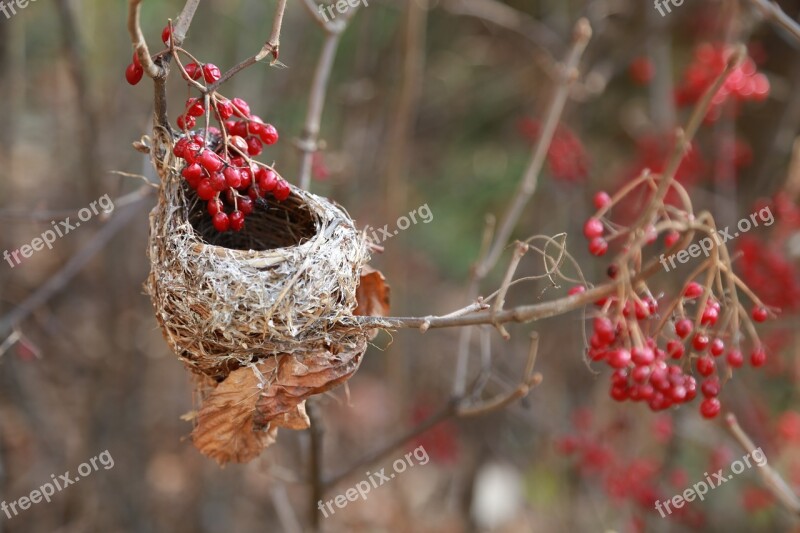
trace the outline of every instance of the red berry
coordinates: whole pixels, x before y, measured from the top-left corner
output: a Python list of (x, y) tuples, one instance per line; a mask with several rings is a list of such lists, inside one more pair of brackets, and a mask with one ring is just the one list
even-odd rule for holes
[(259, 136), (262, 142), (267, 145), (272, 145), (276, 143), (279, 139), (279, 135), (277, 129), (273, 125), (269, 124), (265, 124), (261, 129)]
[(241, 116), (245, 118), (250, 118), (250, 108), (246, 101), (240, 98), (232, 98), (231, 102), (237, 113)]
[(184, 159), (190, 164), (196, 162), (199, 151), (201, 148), (201, 144), (193, 141), (189, 141), (185, 146), (182, 157)]
[(258, 136), (263, 131), (264, 125), (263, 120), (256, 115), (251, 115), (250, 120), (248, 124), (248, 131), (249, 135)]
[(185, 109), (186, 107), (186, 114), (195, 117), (199, 117), (204, 115), (205, 111), (202, 100), (198, 98), (189, 98), (186, 102)]
[(717, 357), (721, 355), (724, 351), (725, 347), (724, 342), (719, 338), (715, 338), (711, 343), (710, 352), (713, 356)]
[(233, 188), (239, 188), (242, 184), (242, 180), (240, 171), (233, 167), (229, 166), (224, 169), (223, 173), (227, 186)]
[(649, 84), (655, 73), (655, 68), (651, 60), (647, 57), (638, 57), (631, 62), (629, 69), (629, 74), (631, 78), (636, 84), (643, 85)]
[(718, 321), (719, 312), (718, 308), (709, 306), (705, 310), (701, 318), (701, 324), (706, 325), (714, 325)]
[(186, 148), (190, 140), (186, 137), (182, 137), (173, 145), (173, 153), (176, 157), (183, 158), (185, 153)]
[(237, 204), (238, 208), (242, 213), (242, 214), (246, 216), (252, 213), (254, 209), (254, 204), (252, 200), (248, 197), (242, 197), (237, 199)]
[(634, 364), (638, 366), (642, 366), (649, 365), (655, 360), (655, 355), (652, 349), (645, 347), (634, 347), (631, 351), (631, 358)]
[(701, 404), (700, 409), (701, 415), (705, 418), (710, 419), (715, 417), (720, 413), (721, 405), (718, 399), (714, 397), (704, 399)]
[(200, 164), (210, 172), (218, 172), (223, 168), (224, 164), (220, 156), (211, 150), (207, 149), (200, 153), (197, 159)]
[(609, 318), (603, 316), (599, 316), (594, 319), (593, 326), (593, 330), (600, 340), (607, 344), (613, 341), (616, 335), (614, 326)]
[(570, 296), (577, 295), (575, 294), (580, 294), (586, 291), (586, 287), (582, 285), (576, 285), (578, 286), (574, 286), (569, 289), (567, 294)]
[(228, 100), (221, 100), (216, 103), (216, 109), (222, 121), (226, 120), (232, 116), (234, 112), (233, 107)]
[(594, 195), (593, 199), (593, 203), (596, 209), (601, 209), (606, 207), (611, 204), (612, 199), (607, 193), (603, 191), (599, 191)]
[(265, 192), (269, 192), (274, 191), (278, 184), (278, 178), (275, 172), (269, 169), (261, 167), (259, 168), (257, 177), (259, 189)]
[(672, 359), (679, 359), (685, 354), (685, 349), (683, 345), (680, 341), (674, 340), (670, 340), (667, 344), (667, 352)]
[(238, 121), (234, 123), (233, 128), (230, 128), (230, 134), (235, 135), (245, 138), (248, 136), (247, 127), (247, 121)]
[(696, 351), (701, 352), (706, 349), (709, 343), (709, 339), (707, 335), (701, 333), (697, 333), (694, 337), (692, 342), (693, 346)]
[(768, 310), (763, 307), (754, 307), (751, 313), (753, 320), (760, 323), (766, 321), (768, 317)]
[(272, 193), (278, 201), (283, 201), (287, 199), (291, 194), (291, 190), (287, 182), (282, 179), (278, 179), (275, 187)]
[(583, 228), (584, 234), (587, 239), (593, 239), (599, 237), (603, 235), (604, 229), (602, 222), (596, 218), (589, 218), (585, 223)]
[(241, 179), (241, 183), (240, 188), (245, 188), (250, 187), (253, 181), (253, 171), (249, 168), (241, 168), (240, 171)]
[(185, 70), (190, 79), (195, 80), (199, 80), (202, 75), (202, 71), (196, 63), (192, 62), (185, 66)]
[(143, 67), (132, 63), (126, 68), (125, 76), (127, 81), (130, 85), (134, 85), (138, 84), (141, 80), (143, 76)]
[(248, 154), (248, 144), (246, 140), (242, 137), (238, 135), (233, 135), (228, 138), (228, 144), (233, 148), (239, 153), (244, 154)]
[(726, 359), (730, 367), (735, 368), (740, 368), (744, 362), (742, 353), (737, 349), (733, 349), (727, 354)]
[(212, 217), (218, 213), (223, 211), (223, 205), (222, 201), (218, 198), (213, 198), (208, 202), (207, 207), (208, 212)]
[(225, 212), (220, 211), (213, 216), (212, 221), (214, 228), (219, 232), (224, 232), (228, 230), (231, 224), (229, 216)]
[(218, 172), (211, 173), (210, 181), (212, 188), (217, 191), (225, 191), (228, 187), (225, 178), (222, 173)]
[(169, 46), (169, 42), (171, 33), (169, 25), (166, 25), (162, 31), (161, 37), (164, 44), (168, 46)]
[(230, 226), (232, 230), (237, 232), (243, 229), (245, 221), (245, 216), (241, 211), (237, 210), (231, 213), (230, 218)]
[(696, 365), (698, 371), (702, 376), (707, 377), (711, 375), (714, 371), (716, 366), (713, 358), (709, 356), (702, 356), (697, 360)]
[(188, 115), (180, 115), (177, 119), (177, 123), (178, 127), (182, 130), (189, 130), (195, 127), (196, 123), (195, 117)]
[(714, 377), (704, 380), (701, 386), (701, 390), (704, 396), (708, 398), (718, 396), (720, 392), (720, 383), (718, 377)]
[(184, 178), (188, 181), (199, 181), (204, 175), (204, 171), (202, 167), (196, 163), (188, 165), (182, 170), (182, 174)]
[(665, 235), (664, 241), (666, 248), (670, 248), (678, 242), (680, 238), (680, 233), (674, 230), (669, 232)]
[(215, 65), (210, 63), (206, 63), (202, 68), (203, 77), (207, 83), (213, 83), (217, 81), (221, 78), (221, 72), (219, 68)]
[(608, 249), (608, 243), (604, 238), (600, 237), (595, 237), (590, 241), (589, 246), (589, 250), (591, 254), (598, 257), (605, 255)]
[(210, 178), (202, 178), (197, 187), (197, 194), (200, 199), (208, 201), (212, 199), (216, 194), (216, 192), (212, 186)]
[(690, 282), (686, 287), (684, 291), (684, 297), (689, 299), (693, 299), (698, 297), (702, 295), (704, 291), (702, 286), (696, 282)]
[(247, 151), (250, 156), (258, 156), (263, 151), (263, 147), (262, 143), (258, 138), (252, 137), (248, 137), (246, 141), (248, 146), (248, 150)]
[(763, 366), (766, 362), (766, 358), (767, 358), (765, 350), (760, 347), (753, 350), (751, 354), (750, 360), (752, 367), (759, 367)]
[(692, 322), (688, 319), (685, 318), (678, 321), (675, 326), (675, 330), (677, 335), (681, 338), (685, 339), (691, 332), (693, 328)]
[(611, 351), (608, 355), (608, 363), (612, 368), (621, 369), (627, 367), (631, 360), (631, 353), (627, 350), (623, 348)]

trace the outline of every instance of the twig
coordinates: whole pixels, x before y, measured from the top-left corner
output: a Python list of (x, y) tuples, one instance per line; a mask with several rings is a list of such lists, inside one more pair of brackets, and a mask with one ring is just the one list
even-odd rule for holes
[(296, 144), (302, 155), (299, 174), (299, 187), (305, 190), (309, 189), (310, 185), (313, 156), (318, 149), (318, 138), (327, 89), (334, 60), (337, 52), (341, 34), (340, 32), (327, 32), (321, 54), (315, 70), (311, 90), (309, 97), (306, 119), (303, 131)]
[(325, 484), (323, 480), (322, 473), (323, 433), (322, 421), (319, 415), (318, 407), (314, 401), (309, 401), (306, 405), (308, 418), (310, 422), (309, 433), (310, 440), (309, 451), (309, 461), (311, 492), (310, 509), (310, 523), (314, 525), (314, 530), (318, 531), (320, 527), (320, 514), (318, 510), (317, 503), (323, 499)]
[[(800, 499), (792, 490), (776, 470), (772, 468), (766, 461), (758, 470), (764, 482), (766, 487), (787, 510), (796, 515), (800, 516)], [(729, 431), (743, 448), (746, 451), (751, 455), (758, 448), (738, 423), (736, 416), (732, 413), (728, 413), (725, 418), (726, 425)]]
[(140, 21), (140, 10), (141, 0), (129, 0), (128, 25), (128, 30), (134, 49), (143, 68), (145, 73), (150, 77), (155, 79), (164, 75), (164, 71), (156, 65), (152, 59), (141, 28)]
[(573, 45), (565, 62), (562, 82), (555, 93), (539, 139), (534, 150), (532, 157), (512, 202), (507, 211), (488, 254), (480, 261), (476, 268), (477, 278), (483, 278), (494, 267), (535, 190), (545, 158), (568, 97), (570, 87), (577, 78), (577, 67), (591, 36), (591, 28), (587, 19), (581, 19), (575, 24)]
[(773, 1), (763, 0), (750, 0), (751, 3), (773, 24), (786, 30), (791, 36), (800, 42), (800, 25), (785, 13), (777, 3)]
[(273, 22), (272, 33), (260, 52), (255, 57), (256, 61), (259, 61), (271, 53), (277, 62), (279, 56), (280, 38), (281, 31), (287, 0), (278, 0), (275, 17)]
[[(528, 251), (529, 247), (526, 243), (517, 241), (515, 248), (504, 279), (501, 285), (496, 298), (492, 307), (492, 315), (495, 316), (502, 310), (505, 303), (505, 297), (517, 268), (521, 260)], [(503, 337), (507, 340), (511, 337), (501, 324), (495, 324)]]

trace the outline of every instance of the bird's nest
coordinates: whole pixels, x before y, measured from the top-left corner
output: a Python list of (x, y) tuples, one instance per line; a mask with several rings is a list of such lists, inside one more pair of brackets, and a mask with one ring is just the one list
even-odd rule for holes
[[(148, 252), (151, 270), (145, 286), (155, 308), (156, 318), (170, 347), (187, 367), (198, 375), (202, 395), (206, 398), (234, 372), (240, 372), (236, 381), (247, 382), (242, 372), (255, 372), (262, 399), (277, 392), (282, 401), (273, 401), (266, 412), (250, 413), (244, 432), (262, 432), (261, 441), (284, 419), (286, 427), (299, 428), (305, 419), (302, 402), (307, 396), (324, 391), (348, 378), (358, 367), (370, 332), (354, 327), (352, 319), (361, 270), (370, 257), (364, 237), (341, 206), (292, 186), (290, 198), (280, 203), (272, 199), (249, 215), (242, 232), (216, 233), (202, 203), (180, 178), (181, 161), (173, 158), (169, 141), (150, 150), (162, 181), (157, 205), (150, 214), (150, 236)], [(242, 460), (240, 450), (231, 449), (216, 453), (217, 460)], [(220, 436), (212, 432), (211, 441)], [(235, 449), (238, 441), (229, 443)]]

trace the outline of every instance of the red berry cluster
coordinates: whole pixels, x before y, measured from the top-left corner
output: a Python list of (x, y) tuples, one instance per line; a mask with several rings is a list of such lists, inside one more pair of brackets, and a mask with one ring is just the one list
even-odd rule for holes
[[(654, 412), (693, 401), (700, 391), (704, 398), (700, 406), (700, 413), (707, 418), (714, 418), (720, 411), (721, 406), (718, 397), (721, 388), (720, 369), (722, 360), (730, 372), (741, 367), (745, 361), (738, 347), (727, 347), (725, 338), (729, 336), (724, 330), (716, 328), (721, 312), (721, 304), (711, 297), (694, 321), (686, 317), (686, 310), (695, 305), (704, 293), (704, 288), (696, 282), (690, 282), (685, 288), (678, 304), (673, 306), (671, 335), (658, 330), (662, 320), (658, 315), (659, 305), (655, 298), (648, 294), (636, 299), (621, 302), (616, 298), (608, 298), (596, 303), (602, 310), (594, 319), (588, 357), (593, 361), (604, 361), (612, 370), (610, 395), (617, 401), (645, 402)], [(750, 354), (751, 366), (762, 367), (766, 360), (766, 352), (757, 344)], [(750, 315), (755, 322), (764, 322), (768, 317), (768, 311), (762, 307), (755, 307)], [(691, 372), (690, 360), (694, 363), (696, 377)]]
[[(239, 98), (227, 99), (217, 92), (215, 84), (223, 78), (219, 68), (211, 63), (200, 64), (194, 61), (183, 66), (177, 62), (190, 89), (199, 89), (200, 96), (187, 99), (183, 112), (176, 119), (180, 132), (173, 147), (173, 154), (185, 162), (180, 171), (189, 188), (194, 191), (199, 199), (206, 202), (206, 209), (217, 232), (241, 231), (245, 224), (245, 218), (253, 212), (257, 201), (271, 195), (278, 201), (285, 201), (292, 194), (288, 183), (270, 166), (251, 159), (262, 153), (265, 145), (273, 145), (280, 139), (277, 129), (252, 113), (247, 102)], [(144, 72), (138, 58), (136, 54), (126, 73), (127, 81), (135, 86), (141, 79)], [(170, 25), (162, 31), (162, 41), (170, 47), (171, 35)], [(202, 116), (207, 127), (196, 131), (197, 121)], [(207, 125), (212, 118), (216, 121), (217, 127)], [(176, 55), (186, 51), (175, 48)]]
[[(569, 182), (582, 182), (588, 177), (589, 157), (582, 143), (575, 133), (562, 123), (556, 129), (547, 154), (547, 160), (551, 175), (558, 180)], [(520, 133), (534, 143), (538, 141), (541, 133), (541, 125), (539, 121), (526, 118), (520, 121), (519, 127)]]
[(178, 117), (178, 124), (184, 132), (173, 148), (174, 155), (186, 161), (180, 173), (190, 188), (195, 191), (199, 199), (207, 202), (207, 210), (217, 231), (239, 231), (243, 228), (246, 216), (252, 213), (257, 200), (271, 194), (278, 201), (285, 201), (291, 192), (288, 184), (270, 167), (250, 158), (261, 153), (264, 145), (271, 145), (278, 141), (278, 133), (275, 127), (265, 123), (257, 116), (251, 114), (248, 104), (241, 99), (226, 100), (215, 93), (212, 97), (214, 101), (214, 115), (222, 128), (210, 127), (201, 134), (192, 134), (188, 129), (195, 126), (196, 117), (205, 115), (207, 111), (201, 99), (193, 98), (187, 100), (184, 114)]
[[(695, 50), (693, 61), (687, 68), (684, 74), (682, 84), (676, 89), (676, 100), (679, 105), (684, 106), (695, 104), (723, 71), (731, 54), (730, 48), (720, 45), (714, 45), (705, 43), (698, 46)], [(755, 62), (748, 57), (730, 73), (725, 82), (714, 97), (706, 121), (713, 121), (719, 118), (722, 104), (730, 98), (737, 102), (752, 101), (761, 101), (767, 98), (770, 90), (770, 85), (766, 76), (758, 72)]]

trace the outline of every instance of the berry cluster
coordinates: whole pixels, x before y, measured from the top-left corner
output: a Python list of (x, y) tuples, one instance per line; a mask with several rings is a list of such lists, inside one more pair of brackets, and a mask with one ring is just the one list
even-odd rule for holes
[[(200, 94), (187, 100), (183, 111), (176, 120), (180, 132), (173, 147), (173, 154), (184, 162), (180, 172), (186, 183), (201, 201), (206, 202), (206, 210), (212, 218), (213, 227), (219, 232), (242, 231), (247, 216), (254, 212), (257, 201), (271, 195), (278, 201), (285, 201), (292, 194), (288, 183), (270, 166), (252, 159), (262, 153), (264, 146), (274, 145), (280, 139), (277, 129), (252, 113), (249, 104), (241, 98), (227, 99), (217, 92), (215, 84), (223, 78), (220, 69), (212, 63), (201, 64), (195, 60), (183, 66), (176, 53), (177, 62), (190, 90), (199, 90)], [(136, 54), (126, 72), (126, 80), (133, 85), (142, 80), (143, 70)], [(162, 33), (162, 41), (170, 47), (171, 36), (170, 25)], [(204, 118), (205, 128), (194, 131), (199, 118)], [(215, 120), (218, 127), (208, 125), (211, 118)], [(188, 54), (184, 50), (175, 48), (175, 52)]]
[[(684, 106), (692, 105), (699, 101), (704, 93), (724, 70), (731, 53), (730, 49), (722, 45), (702, 44), (695, 49), (693, 61), (687, 68), (684, 74), (682, 84), (676, 89), (676, 100), (679, 105)], [(761, 101), (767, 98), (770, 90), (770, 83), (764, 74), (757, 72), (756, 64), (751, 58), (747, 57), (729, 75), (723, 85), (714, 97), (706, 121), (715, 121), (720, 117), (722, 104), (730, 98), (737, 102), (752, 101)]]
[[(714, 418), (720, 411), (721, 406), (718, 398), (721, 388), (722, 360), (730, 372), (743, 366), (744, 358), (739, 348), (726, 346), (726, 333), (717, 328), (721, 310), (721, 303), (710, 298), (699, 314), (699, 324), (686, 316), (685, 310), (696, 304), (705, 291), (697, 282), (691, 282), (686, 287), (672, 316), (670, 334), (662, 330), (659, 335), (649, 335), (648, 331), (657, 330), (661, 320), (658, 314), (659, 304), (650, 294), (621, 304), (614, 297), (597, 303), (603, 310), (594, 320), (588, 355), (592, 361), (603, 361), (613, 369), (610, 394), (617, 401), (627, 400), (645, 402), (654, 412), (695, 400), (699, 391), (704, 398), (700, 405), (700, 413), (707, 418)], [(763, 348), (756, 345), (750, 355), (751, 366), (763, 367), (767, 356)], [(768, 317), (768, 311), (762, 307), (754, 307), (750, 315), (755, 322), (764, 322)], [(694, 363), (696, 377), (692, 374), (690, 361)], [(631, 342), (638, 336), (640, 342)]]
[[(742, 290), (754, 304), (749, 314), (729, 287), (745, 285), (733, 274), (726, 252), (718, 252), (707, 259), (705, 264), (693, 276), (703, 276), (704, 285), (690, 279), (674, 298), (655, 297), (644, 281), (623, 285), (615, 295), (598, 301), (587, 356), (592, 361), (606, 363), (612, 370), (610, 395), (616, 400), (643, 402), (655, 411), (690, 402), (702, 393), (700, 412), (706, 419), (718, 416), (721, 407), (718, 397), (725, 380), (744, 364), (741, 329), (745, 329), (750, 337), (750, 362), (753, 367), (762, 367), (766, 361), (766, 352), (755, 332), (754, 323), (764, 322), (771, 313), (746, 285)], [(657, 242), (662, 234), (666, 250), (679, 246), (689, 227), (711, 231), (705, 216), (699, 221), (693, 214), (688, 196), (680, 184), (673, 182), (672, 186), (683, 203), (682, 210), (676, 207), (668, 213), (662, 209), (653, 209), (652, 219), (628, 228), (611, 221), (607, 215), (615, 205), (626, 202), (636, 189), (635, 185), (622, 190), (613, 198), (605, 192), (598, 192), (593, 199), (597, 212), (585, 222), (583, 230), (591, 255), (600, 256), (607, 254), (610, 240), (620, 240), (622, 251), (607, 270), (612, 280), (624, 269), (626, 279), (643, 268), (643, 250)], [(637, 182), (650, 190), (656, 183), (651, 175), (643, 175)], [(586, 287), (581, 286), (570, 289), (570, 294), (582, 293)]]
[(215, 93), (212, 97), (214, 101), (214, 114), (221, 128), (211, 127), (196, 134), (188, 130), (196, 125), (196, 117), (205, 115), (207, 110), (199, 98), (190, 98), (186, 103), (185, 111), (177, 120), (179, 126), (184, 132), (172, 148), (175, 156), (185, 161), (181, 174), (190, 188), (195, 191), (199, 199), (207, 202), (207, 209), (215, 229), (220, 232), (241, 230), (247, 216), (253, 212), (257, 200), (270, 194), (278, 201), (285, 201), (290, 195), (289, 185), (270, 167), (252, 159), (263, 151), (263, 145), (273, 145), (278, 139), (278, 133), (274, 126), (265, 123), (257, 116), (251, 114), (247, 102), (238, 98), (228, 101)]
[[(561, 123), (556, 129), (547, 153), (547, 160), (551, 175), (558, 180), (574, 183), (583, 181), (587, 178), (589, 170), (589, 157), (581, 141), (573, 131)], [(525, 118), (519, 122), (520, 133), (532, 142), (537, 142), (541, 134), (541, 122)]]

